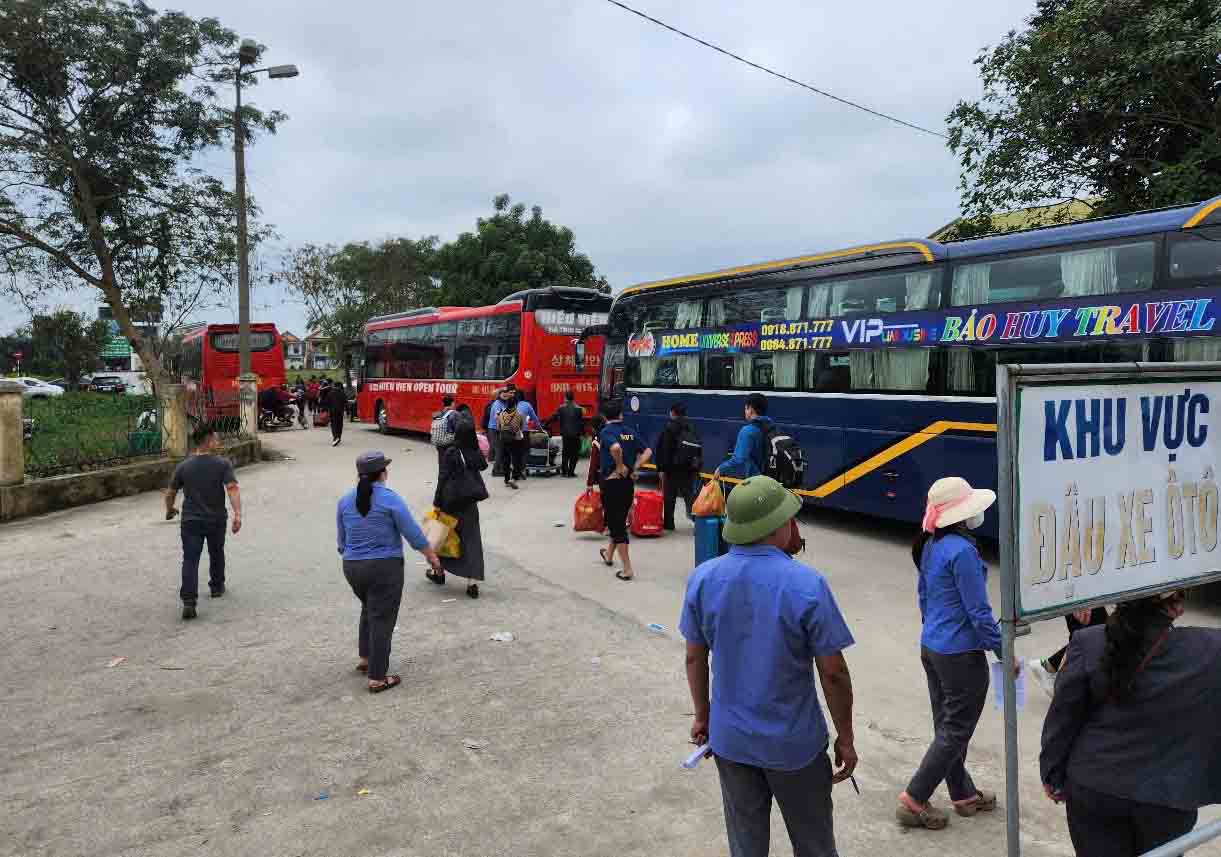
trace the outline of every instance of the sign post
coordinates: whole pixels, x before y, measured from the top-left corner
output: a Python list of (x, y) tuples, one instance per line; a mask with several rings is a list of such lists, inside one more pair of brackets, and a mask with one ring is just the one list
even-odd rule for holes
[(999, 490), (1003, 659), (1006, 665), (1004, 692), (1008, 856), (1019, 856), (1017, 726), (1014, 642), (1020, 623), (1059, 617), (1075, 610), (1117, 603), (1221, 579), (1221, 552), (1218, 548), (1218, 467), (1221, 460), (1221, 363), (1003, 365), (997, 366)]

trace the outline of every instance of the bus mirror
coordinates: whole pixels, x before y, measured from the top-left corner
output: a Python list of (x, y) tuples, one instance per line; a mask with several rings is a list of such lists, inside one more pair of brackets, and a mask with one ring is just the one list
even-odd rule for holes
[(585, 367), (585, 342), (581, 339), (573, 339), (574, 357), (574, 366), (579, 371), (583, 371)]

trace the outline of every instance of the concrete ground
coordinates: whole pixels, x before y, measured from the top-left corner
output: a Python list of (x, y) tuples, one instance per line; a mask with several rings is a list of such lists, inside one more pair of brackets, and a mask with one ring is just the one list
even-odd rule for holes
[[(246, 512), (243, 533), (229, 540), (229, 595), (201, 602), (199, 620), (182, 623), (177, 603), (178, 526), (162, 521), (160, 496), (148, 494), (7, 525), (0, 529), (0, 856), (11, 855), (327, 855), (726, 855), (716, 771), (682, 772), (691, 710), (675, 626), (692, 552), (690, 529), (634, 546), (638, 580), (625, 585), (598, 563), (596, 537), (574, 535), (568, 525), (580, 480), (531, 479), (516, 493), (489, 479), (492, 497), (481, 508), (490, 571), (480, 601), (469, 601), (456, 581), (443, 590), (427, 583), (413, 553), (392, 661), (405, 686), (371, 697), (354, 670), (357, 605), (341, 574), (334, 547), (334, 501), (353, 481), (353, 459), (363, 449), (380, 448), (393, 458), (390, 483), (421, 514), (431, 499), (437, 457), (423, 439), (379, 435), (356, 423), (336, 450), (323, 430), (279, 434), (268, 441), (294, 458), (239, 470)], [(917, 856), (1002, 854), (1005, 814), (954, 820), (946, 832), (904, 832), (893, 822), (893, 806), (931, 737), (926, 692), (917, 656), (919, 625), (908, 548), (911, 529), (822, 512), (802, 517), (809, 562), (826, 574), (859, 642), (846, 653), (855, 678), (859, 797), (845, 783), (835, 790), (840, 854)], [(1033, 689), (1020, 721), (1023, 847), (1027, 855), (1070, 855), (1063, 811), (1043, 799), (1037, 778), (1037, 739), (1048, 701)], [(971, 769), (980, 785), (1003, 792), (1001, 715), (989, 706), (972, 747)], [(1023, 656), (1050, 653), (1065, 639), (1061, 623), (1043, 623), (1019, 643)], [(1188, 621), (1218, 625), (1219, 608), (1194, 602)], [(774, 854), (791, 853), (778, 812), (774, 814)], [(498, 630), (517, 635), (509, 644), (488, 640)], [(1221, 854), (1217, 844), (1192, 853)]]

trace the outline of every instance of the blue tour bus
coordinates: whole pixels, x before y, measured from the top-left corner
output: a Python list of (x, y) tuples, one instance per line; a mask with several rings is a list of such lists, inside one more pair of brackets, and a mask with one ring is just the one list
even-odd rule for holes
[[(920, 520), (928, 486), (941, 475), (960, 474), (979, 487), (997, 487), (995, 364), (1221, 360), (1221, 329), (1213, 330), (1221, 309), (1221, 201), (1220, 197), (1198, 204), (946, 243), (924, 240), (894, 241), (630, 286), (615, 299), (606, 327), (587, 330), (606, 335), (600, 394), (623, 401), (625, 420), (653, 445), (675, 400), (683, 401), (704, 446), (704, 477), (727, 455), (743, 422), (743, 399), (752, 390), (768, 395), (771, 418), (801, 445), (810, 464), (799, 493), (809, 503), (905, 521)], [(984, 531), (995, 537), (998, 521), (991, 511)]]

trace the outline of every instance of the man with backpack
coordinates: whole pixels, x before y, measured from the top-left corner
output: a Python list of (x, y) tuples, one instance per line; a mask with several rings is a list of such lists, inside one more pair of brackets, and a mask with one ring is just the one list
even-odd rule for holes
[(582, 408), (575, 403), (575, 397), (572, 389), (565, 392), (565, 403), (559, 407), (547, 422), (558, 421), (562, 440), (562, 461), (561, 474), (566, 477), (575, 477), (580, 450), (581, 437), (584, 431), (584, 413)]
[(694, 491), (694, 480), (702, 464), (703, 449), (693, 427), (687, 419), (685, 405), (676, 401), (670, 408), (670, 419), (662, 430), (657, 443), (657, 465), (663, 481), (663, 530), (675, 530), (674, 513), (677, 498), (681, 496), (684, 502), (688, 518), (690, 518)]
[(717, 468), (715, 476), (726, 475), (743, 479), (762, 474), (771, 477), (789, 489), (799, 488), (804, 482), (806, 461), (804, 453), (792, 437), (778, 432), (771, 418), (767, 416), (768, 402), (765, 396), (759, 393), (752, 393), (745, 398), (744, 413), (747, 424), (740, 429), (732, 455)]
[(442, 409), (433, 415), (430, 425), (430, 436), (431, 442), (437, 450), (439, 468), (446, 449), (453, 444), (454, 440), (458, 415), (454, 408), (454, 397), (446, 394), (442, 399)]

